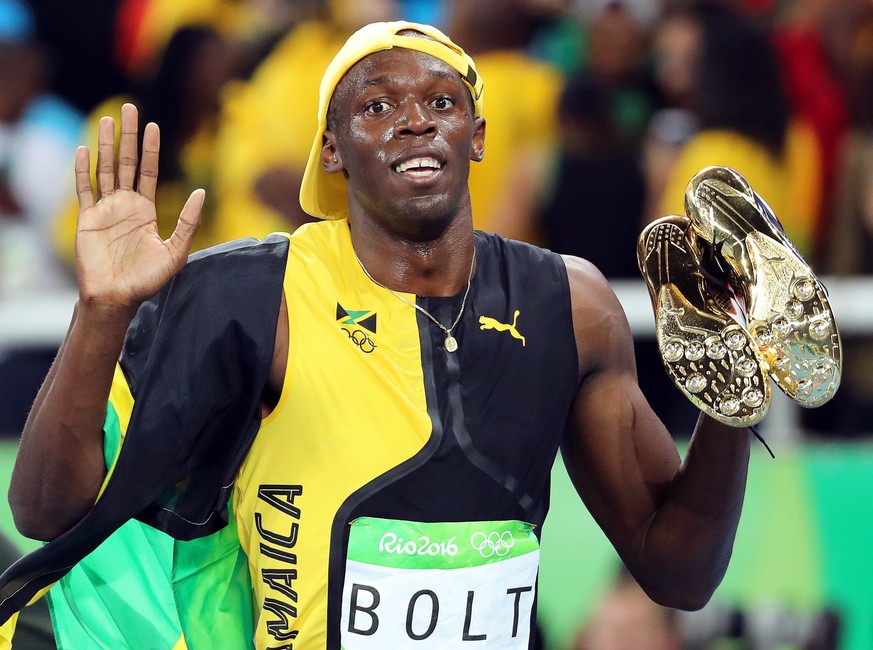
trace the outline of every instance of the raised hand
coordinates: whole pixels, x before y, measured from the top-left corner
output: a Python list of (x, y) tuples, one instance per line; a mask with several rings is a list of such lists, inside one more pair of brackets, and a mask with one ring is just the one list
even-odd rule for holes
[(89, 304), (111, 309), (132, 310), (155, 294), (184, 266), (199, 224), (205, 193), (201, 188), (192, 192), (181, 211), (175, 230), (167, 240), (162, 239), (157, 229), (155, 201), (160, 143), (159, 128), (151, 122), (144, 129), (142, 158), (138, 160), (138, 112), (133, 104), (122, 106), (118, 160), (115, 164), (115, 126), (112, 117), (103, 117), (99, 126), (97, 169), (97, 189), (100, 198), (95, 202), (90, 173), (90, 152), (84, 145), (77, 150), (75, 167), (79, 212), (76, 240), (76, 269), (80, 290), (80, 299)]

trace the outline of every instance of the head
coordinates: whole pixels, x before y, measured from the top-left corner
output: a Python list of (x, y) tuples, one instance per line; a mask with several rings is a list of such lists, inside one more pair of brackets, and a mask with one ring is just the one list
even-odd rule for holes
[(697, 67), (703, 44), (703, 35), (701, 26), (691, 13), (676, 8), (666, 12), (656, 27), (653, 36), (652, 48), (655, 65), (655, 79), (665, 99), (670, 106), (678, 108), (693, 109), (697, 86)]
[(428, 26), (399, 22), (371, 24), (354, 34), (329, 66), (322, 81), (319, 108), (319, 126), (301, 186), (301, 205), (309, 214), (324, 218), (370, 219), (402, 236), (412, 238), (435, 238), (459, 214), (469, 210), (468, 174), (470, 161), (480, 161), (484, 153), (484, 121), (482, 113), (482, 83), (470, 58), (441, 32)]
[(613, 2), (606, 5), (593, 21), (591, 28), (590, 41), (591, 66), (596, 75), (608, 83), (617, 84), (626, 83), (641, 75), (647, 54), (647, 34), (642, 24), (629, 7), (619, 2)]

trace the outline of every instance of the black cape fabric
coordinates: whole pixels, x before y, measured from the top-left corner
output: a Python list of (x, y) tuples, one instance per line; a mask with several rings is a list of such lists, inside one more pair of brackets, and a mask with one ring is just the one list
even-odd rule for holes
[(12, 564), (0, 577), (0, 623), (25, 606), (38, 591), (58, 580), (125, 522), (134, 517), (183, 541), (204, 536), (221, 529), (227, 522), (227, 503), (236, 471), (260, 426), (260, 402), (271, 365), (289, 243), (287, 236), (273, 235), (263, 241), (239, 240), (192, 255), (187, 265), (159, 294), (142, 306), (127, 333), (120, 363), (135, 401), (127, 434), (112, 475), (98, 503), (79, 523), (56, 539)]

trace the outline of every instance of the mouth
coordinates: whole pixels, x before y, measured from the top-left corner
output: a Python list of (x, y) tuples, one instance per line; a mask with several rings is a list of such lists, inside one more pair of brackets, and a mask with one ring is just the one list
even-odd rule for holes
[(401, 175), (405, 178), (412, 180), (428, 180), (433, 178), (439, 174), (443, 166), (442, 162), (433, 156), (417, 156), (397, 163), (393, 166), (393, 170)]

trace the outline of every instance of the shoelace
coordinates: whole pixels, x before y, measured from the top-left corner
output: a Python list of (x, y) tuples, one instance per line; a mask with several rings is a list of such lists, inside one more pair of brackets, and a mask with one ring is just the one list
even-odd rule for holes
[(770, 455), (772, 459), (775, 459), (775, 455), (770, 447), (765, 440), (759, 433), (754, 425), (747, 427), (753, 434), (763, 445), (766, 449)]
[[(692, 255), (694, 262), (706, 281), (722, 291), (732, 293), (729, 282), (724, 278), (729, 277), (728, 272), (723, 268), (720, 259), (720, 250), (725, 242), (720, 242), (714, 246), (705, 244), (703, 247), (703, 254), (701, 260)], [(710, 270), (710, 268), (717, 268), (722, 275), (717, 275)]]

